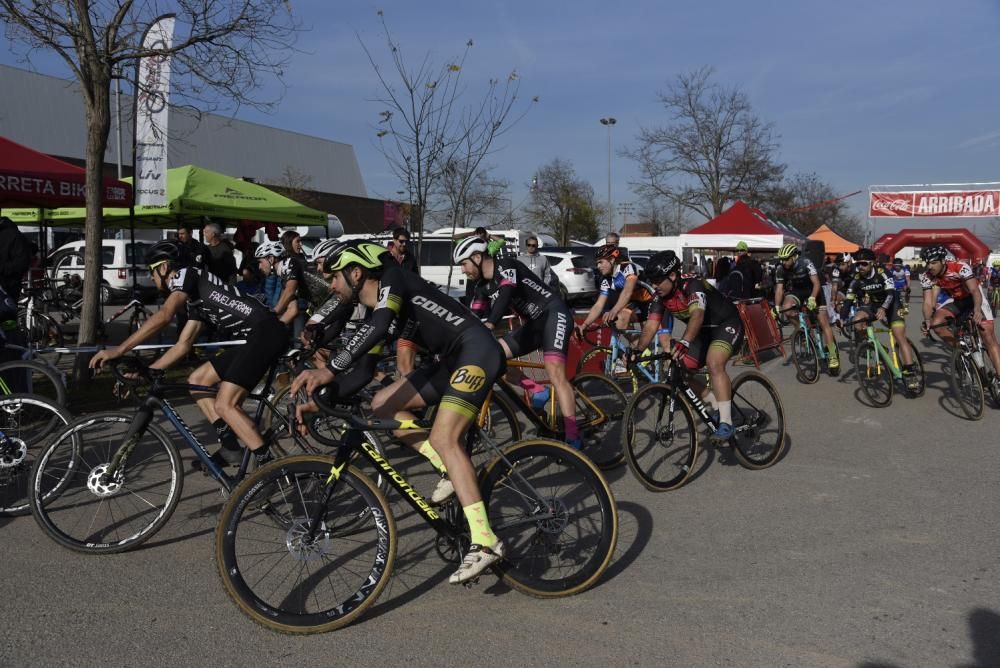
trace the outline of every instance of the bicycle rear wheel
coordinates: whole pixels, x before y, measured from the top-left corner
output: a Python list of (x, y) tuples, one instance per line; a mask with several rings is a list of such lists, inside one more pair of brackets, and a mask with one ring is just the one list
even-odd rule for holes
[(698, 432), (690, 406), (678, 397), (674, 404), (674, 411), (670, 410), (672, 390), (670, 386), (662, 384), (646, 385), (635, 394), (626, 409), (622, 445), (629, 468), (640, 482), (649, 490), (658, 492), (676, 489), (684, 484), (693, 471), (698, 451)]
[(734, 380), (732, 386), (732, 413), (734, 432), (733, 441), (735, 458), (746, 469), (757, 470), (769, 467), (777, 462), (786, 446), (783, 406), (775, 386), (766, 376), (756, 371), (746, 371)]
[[(352, 466), (342, 471), (332, 496), (328, 484), (335, 458), (304, 454), (273, 462), (255, 471), (238, 486), (221, 512), (216, 533), (215, 555), (218, 572), (227, 593), (246, 616), (269, 629), (294, 634), (320, 633), (343, 627), (358, 618), (376, 600), (388, 582), (393, 568), (397, 542), (396, 529), (387, 500), (371, 481)], [(317, 516), (321, 520), (312, 537), (310, 531)]]
[(136, 417), (130, 413), (100, 413), (82, 417), (72, 422), (43, 449), (31, 472), (29, 495), (32, 512), (38, 524), (48, 536), (66, 548), (85, 553), (115, 553), (133, 549), (151, 537), (166, 523), (180, 499), (183, 483), (181, 458), (164, 431), (154, 424), (149, 424), (115, 477), (108, 479), (106, 472)]
[(856, 346), (855, 360), (857, 379), (863, 393), (874, 407), (886, 407), (891, 403), (894, 390), (894, 380), (893, 375), (887, 363), (881, 359), (878, 349), (873, 341), (866, 339)]
[(487, 468), (482, 477), (481, 489), (492, 530), (503, 542), (502, 579), (511, 587), (529, 595), (545, 598), (569, 596), (586, 590), (598, 580), (610, 563), (617, 541), (618, 526), (617, 507), (612, 493), (604, 477), (591, 461), (562, 443), (546, 439), (528, 439), (511, 446)]
[(819, 359), (813, 343), (801, 328), (796, 330), (792, 337), (791, 348), (792, 359), (797, 372), (796, 376), (799, 381), (806, 384), (811, 384), (817, 382), (819, 375)]
[(962, 411), (969, 420), (978, 420), (982, 418), (985, 405), (984, 389), (980, 373), (971, 360), (971, 356), (963, 354), (957, 345), (952, 352), (949, 365), (949, 382), (952, 392)]
[(63, 380), (58, 371), (48, 365), (32, 361), (20, 360), (0, 363), (0, 396), (15, 394), (31, 394), (45, 398), (61, 406), (66, 406), (66, 388)]
[[(621, 465), (624, 457), (621, 446), (622, 419), (628, 401), (619, 386), (604, 376), (595, 374), (580, 374), (573, 379), (572, 386), (584, 396), (576, 395), (576, 413), (584, 443), (584, 453), (601, 469), (608, 470)], [(596, 412), (595, 407), (602, 413), (603, 417)]]
[(52, 401), (33, 395), (16, 394), (0, 397), (0, 516), (29, 514), (30, 510), (28, 495), (30, 472), (38, 453), (50, 439), (72, 420), (70, 414)]

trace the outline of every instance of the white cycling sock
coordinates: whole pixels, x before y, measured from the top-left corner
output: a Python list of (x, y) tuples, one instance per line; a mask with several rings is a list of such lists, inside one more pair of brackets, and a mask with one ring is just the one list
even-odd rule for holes
[(732, 424), (731, 407), (731, 400), (726, 401), (718, 401), (718, 408), (720, 416), (720, 423)]

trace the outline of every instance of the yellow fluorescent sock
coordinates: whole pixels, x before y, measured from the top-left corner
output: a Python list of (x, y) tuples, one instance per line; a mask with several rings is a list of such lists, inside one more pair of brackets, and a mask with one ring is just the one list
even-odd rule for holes
[(471, 539), (472, 544), (483, 545), (491, 548), (498, 540), (496, 536), (492, 531), (487, 517), (484, 503), (481, 501), (465, 507), (464, 506), (463, 511), (470, 527)]
[(420, 445), (418, 452), (427, 458), (437, 471), (441, 473), (446, 473), (446, 468), (437, 452), (433, 448), (428, 440), (424, 440)]

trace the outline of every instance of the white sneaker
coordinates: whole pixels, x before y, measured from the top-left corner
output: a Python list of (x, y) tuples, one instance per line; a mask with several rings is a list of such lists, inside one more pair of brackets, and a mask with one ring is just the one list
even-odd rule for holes
[(459, 584), (477, 577), (491, 565), (503, 557), (503, 544), (499, 539), (492, 547), (488, 547), (475, 544), (471, 545), (469, 551), (465, 556), (462, 563), (449, 579), (449, 584)]
[(443, 473), (431, 496), (431, 503), (435, 505), (439, 505), (446, 501), (454, 495), (454, 486), (446, 474)]

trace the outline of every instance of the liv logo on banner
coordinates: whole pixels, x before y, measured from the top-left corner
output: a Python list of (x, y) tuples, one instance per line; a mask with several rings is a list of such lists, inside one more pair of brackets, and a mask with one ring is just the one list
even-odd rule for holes
[(906, 192), (871, 192), (870, 217), (991, 217), (1000, 216), (1000, 191), (989, 190), (987, 191), (928, 191)]
[[(170, 80), (170, 57), (166, 55), (152, 55), (139, 59), (137, 77), (135, 153), (135, 202), (137, 206), (166, 206), (167, 200), (168, 112)], [(143, 40), (143, 49), (165, 51), (172, 47), (175, 18), (173, 14), (162, 16), (149, 26)]]

